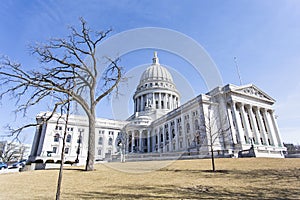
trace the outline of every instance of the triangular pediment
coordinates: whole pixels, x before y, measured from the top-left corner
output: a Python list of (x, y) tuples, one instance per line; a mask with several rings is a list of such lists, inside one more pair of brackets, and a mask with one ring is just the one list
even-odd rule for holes
[(271, 102), (275, 102), (275, 100), (260, 89), (254, 85), (253, 84), (249, 84), (249, 85), (240, 86), (235, 88), (233, 91), (234, 92), (244, 95), (250, 96), (256, 98), (269, 101)]

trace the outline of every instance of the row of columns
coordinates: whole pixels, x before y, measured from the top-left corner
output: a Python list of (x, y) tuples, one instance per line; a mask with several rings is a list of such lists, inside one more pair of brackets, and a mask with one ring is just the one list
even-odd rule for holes
[[(283, 145), (276, 120), (274, 115), (274, 111), (272, 110), (238, 102), (233, 102), (227, 106), (228, 118), (231, 125), (232, 140), (234, 144), (249, 144), (277, 146), (282, 147)], [(165, 124), (155, 131), (153, 130), (147, 129), (131, 131), (131, 145), (127, 152), (134, 152), (134, 147), (139, 148), (135, 150), (142, 152), (160, 152), (177, 151), (188, 148), (188, 137), (191, 141), (193, 136), (186, 133), (186, 123), (188, 122), (191, 128), (190, 133), (196, 133), (194, 119), (186, 121), (182, 118), (182, 121), (178, 122), (178, 118), (175, 118), (171, 126), (171, 121)], [(179, 137), (179, 126), (181, 126), (182, 131), (182, 135)], [(173, 128), (175, 136), (173, 139)], [(147, 143), (147, 147), (143, 145)], [(165, 136), (167, 132), (168, 136)], [(182, 145), (178, 144), (182, 143)]]
[[(177, 118), (172, 121), (167, 122), (156, 129), (150, 129), (144, 128), (126, 131), (128, 135), (127, 140), (127, 147), (126, 151), (129, 153), (131, 152), (135, 153), (140, 152), (167, 152), (184, 150), (189, 147), (188, 142), (188, 138), (192, 142), (193, 137), (197, 130), (195, 130), (195, 124), (187, 120), (178, 121), (179, 118)], [(186, 129), (187, 129), (186, 125), (188, 122), (190, 125), (190, 131), (188, 134)], [(179, 133), (181, 128), (181, 135)], [(174, 137), (172, 136), (174, 132)]]
[(156, 93), (152, 92), (154, 93), (150, 93), (138, 96), (134, 99), (134, 104), (135, 112), (145, 111), (145, 110), (148, 106), (149, 108), (151, 107), (155, 109), (170, 109), (170, 110), (174, 109), (178, 107), (180, 103), (179, 104), (179, 99), (177, 95), (172, 94), (168, 93)]
[(242, 143), (240, 144), (253, 143), (257, 145), (264, 145), (283, 146), (282, 140), (281, 140), (277, 123), (274, 115), (274, 111), (269, 109), (262, 108), (239, 102), (234, 102), (227, 107), (229, 119), (231, 126), (231, 130), (233, 137), (233, 144)]
[[(150, 131), (149, 129), (143, 129), (141, 130), (137, 130), (129, 131), (128, 134), (129, 136), (127, 137), (126, 146), (126, 152), (135, 152), (133, 153), (141, 152), (150, 152), (151, 147), (150, 146), (151, 142), (149, 141), (151, 140)], [(145, 151), (145, 146), (147, 150)], [(146, 142), (146, 146), (145, 144)]]

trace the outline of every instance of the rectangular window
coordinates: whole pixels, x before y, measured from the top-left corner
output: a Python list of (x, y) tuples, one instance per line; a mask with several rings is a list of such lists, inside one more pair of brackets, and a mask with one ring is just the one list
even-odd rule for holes
[(69, 152), (69, 148), (65, 148), (65, 154), (68, 154)]
[(53, 147), (52, 152), (53, 153), (57, 153), (57, 147)]

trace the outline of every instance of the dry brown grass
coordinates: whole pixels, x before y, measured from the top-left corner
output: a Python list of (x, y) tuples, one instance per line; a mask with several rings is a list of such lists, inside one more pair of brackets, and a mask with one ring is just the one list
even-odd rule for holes
[[(99, 164), (95, 166), (96, 170), (92, 172), (88, 172), (82, 171), (83, 167), (73, 167), (65, 169), (64, 173), (62, 191), (62, 199), (300, 199), (300, 159), (279, 159), (252, 158), (248, 159), (217, 159), (216, 164), (218, 172), (214, 173), (209, 171), (211, 167), (209, 159), (193, 160), (179, 160), (159, 170), (151, 171), (155, 166), (168, 163), (165, 161), (118, 163), (108, 163), (107, 165)], [(0, 175), (0, 199), (55, 199), (58, 170), (46, 170), (42, 171), (34, 171), (11, 174), (4, 174)], [(118, 171), (111, 168), (121, 168), (126, 171), (132, 170), (140, 173), (131, 173)]]

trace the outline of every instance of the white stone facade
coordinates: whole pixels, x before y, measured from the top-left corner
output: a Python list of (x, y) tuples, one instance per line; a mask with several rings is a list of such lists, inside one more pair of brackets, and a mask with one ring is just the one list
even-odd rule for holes
[[(96, 125), (96, 160), (101, 160), (118, 153), (119, 149), (116, 144), (120, 142), (118, 136), (122, 135), (126, 155), (133, 155), (151, 153), (151, 155), (169, 153), (195, 152), (199, 155), (209, 155), (210, 146), (212, 145), (215, 153), (220, 156), (237, 156), (239, 152), (246, 151), (252, 149), (256, 157), (284, 157), (283, 152), (287, 150), (283, 145), (274, 113), (273, 105), (276, 101), (254, 85), (235, 86), (230, 84), (216, 88), (206, 94), (202, 94), (180, 106), (180, 95), (169, 71), (160, 65), (156, 52), (152, 64), (144, 72), (141, 77), (140, 82), (133, 97), (134, 103), (134, 114), (125, 121), (98, 119)], [(59, 159), (59, 152), (61, 148), (61, 139), (55, 139), (57, 134), (61, 137), (64, 125), (61, 121), (57, 126), (57, 115), (39, 127), (38, 126), (32, 148), (31, 159), (34, 160), (39, 158), (44, 160), (51, 158)], [(67, 140), (66, 160), (75, 161), (78, 154), (78, 137), (82, 137), (79, 154), (79, 162), (85, 162), (87, 153), (88, 123), (84, 117), (72, 116), (68, 128), (70, 136)], [(46, 113), (37, 116), (37, 120), (41, 120)]]
[[(41, 159), (45, 162), (51, 160), (55, 162), (61, 160), (60, 155), (62, 148), (62, 139), (65, 128), (65, 123), (63, 119), (58, 120), (59, 115), (55, 115), (48, 121), (37, 127), (30, 156), (30, 161)], [(69, 161), (74, 162), (77, 158), (80, 164), (84, 164), (86, 160), (88, 140), (88, 121), (86, 117), (71, 115), (69, 118), (69, 122), (67, 128), (65, 152), (65, 161)], [(127, 122), (104, 119), (97, 119), (96, 124), (96, 139), (95, 160), (102, 160), (109, 157), (118, 151), (115, 144), (116, 138), (122, 128)], [(41, 113), (37, 116), (37, 120), (42, 121), (47, 118), (51, 113)]]

